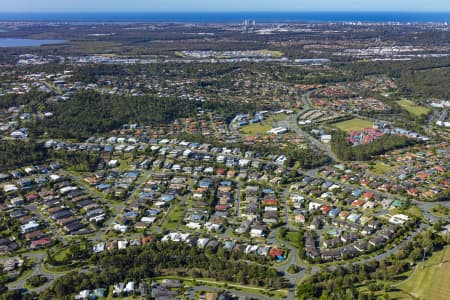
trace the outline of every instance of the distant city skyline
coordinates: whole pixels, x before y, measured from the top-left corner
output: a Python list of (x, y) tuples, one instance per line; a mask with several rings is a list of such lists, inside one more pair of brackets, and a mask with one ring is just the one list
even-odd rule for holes
[(363, 1), (349, 0), (316, 0), (312, 1), (292, 0), (228, 0), (224, 1), (220, 0), (149, 0), (68, 0), (0, 0), (0, 13), (11, 12), (120, 12), (215, 12), (270, 11), (278, 12), (309, 11), (369, 11), (380, 12), (384, 11), (425, 12), (445, 12), (450, 11), (450, 1), (446, 0), (367, 0)]

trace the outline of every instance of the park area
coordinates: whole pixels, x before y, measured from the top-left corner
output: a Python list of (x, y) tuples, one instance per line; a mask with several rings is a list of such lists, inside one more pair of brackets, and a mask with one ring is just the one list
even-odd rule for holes
[(429, 111), (429, 109), (425, 107), (415, 104), (413, 101), (405, 99), (401, 99), (403, 100), (397, 101), (397, 102), (400, 106), (411, 114), (417, 116), (423, 115), (428, 113)]
[(387, 173), (391, 173), (397, 170), (398, 167), (396, 166), (389, 165), (385, 163), (381, 162), (377, 162), (372, 165), (370, 165), (369, 170), (369, 171), (378, 175), (382, 175)]
[(450, 247), (446, 247), (445, 249), (436, 253), (429, 259), (427, 259), (423, 268), (422, 263), (418, 264), (417, 269), (407, 281), (397, 287), (405, 292), (417, 298), (422, 299), (445, 300), (450, 298)]
[(372, 128), (373, 126), (373, 122), (356, 118), (352, 119), (336, 123), (332, 124), (342, 130), (348, 132), (353, 131), (357, 131), (362, 130), (366, 128)]
[(268, 125), (265, 125), (261, 123), (254, 123), (256, 124), (251, 124), (244, 126), (240, 128), (240, 132), (243, 134), (254, 136), (252, 135), (260, 135), (267, 134), (268, 131), (272, 129), (272, 126)]
[(269, 132), (273, 127), (277, 127), (276, 123), (285, 119), (287, 115), (283, 114), (277, 114), (279, 115), (275, 115), (271, 116), (259, 123), (255, 123), (243, 126), (239, 129), (240, 133), (243, 134), (252, 136), (268, 134), (268, 130)]

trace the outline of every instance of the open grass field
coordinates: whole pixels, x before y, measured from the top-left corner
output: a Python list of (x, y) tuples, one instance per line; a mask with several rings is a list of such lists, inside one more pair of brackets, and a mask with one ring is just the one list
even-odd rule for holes
[(170, 210), (168, 217), (167, 215), (166, 223), (162, 226), (163, 230), (170, 230), (172, 231), (177, 229), (178, 225), (182, 219), (183, 218), (184, 210), (182, 206), (178, 204), (175, 204)]
[(273, 115), (268, 118), (265, 122), (268, 123), (278, 122), (286, 119), (286, 115), (284, 114), (275, 114), (277, 115)]
[(287, 241), (294, 246), (297, 247), (299, 246), (298, 239), (298, 232), (294, 232), (290, 231), (286, 234), (286, 241)]
[(60, 250), (55, 253), (54, 258), (57, 262), (61, 262), (65, 260), (66, 255), (70, 254), (70, 249), (68, 248), (67, 248)]
[(277, 127), (277, 122), (287, 119), (285, 114), (276, 114), (278, 115), (273, 115), (264, 120), (260, 123), (256, 123), (243, 126), (239, 129), (240, 133), (247, 135), (260, 135), (267, 134), (268, 131), (275, 127)]
[(336, 123), (332, 124), (342, 130), (347, 132), (352, 131), (356, 131), (361, 130), (367, 128), (372, 128), (373, 126), (373, 122), (372, 122), (365, 120), (355, 118), (353, 119), (352, 119)]
[(418, 116), (429, 113), (429, 109), (425, 107), (415, 104), (413, 101), (405, 99), (397, 101), (397, 102), (400, 106), (406, 110), (411, 114)]
[(437, 252), (429, 259), (425, 262), (425, 266), (422, 270), (422, 264), (419, 264), (416, 271), (409, 280), (398, 286), (402, 290), (420, 299), (439, 300), (445, 300), (450, 299), (450, 248), (448, 245), (444, 250)]
[(391, 172), (395, 171), (396, 167), (391, 166), (386, 164), (382, 162), (378, 162), (374, 164), (376, 165), (370, 167), (370, 171), (376, 174), (381, 175)]
[(268, 131), (272, 129), (272, 126), (263, 124), (261, 123), (254, 123), (256, 124), (251, 124), (241, 127), (240, 130), (241, 133), (251, 135), (258, 135), (267, 134)]

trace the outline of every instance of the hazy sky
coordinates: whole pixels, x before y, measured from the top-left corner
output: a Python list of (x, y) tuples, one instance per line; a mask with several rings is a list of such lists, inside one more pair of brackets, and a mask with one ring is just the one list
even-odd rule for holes
[(334, 11), (338, 10), (343, 11), (440, 11), (450, 11), (450, 0), (0, 0), (0, 12), (64, 12), (68, 11), (79, 12), (90, 11), (94, 12), (107, 11), (132, 11), (136, 12), (189, 11)]

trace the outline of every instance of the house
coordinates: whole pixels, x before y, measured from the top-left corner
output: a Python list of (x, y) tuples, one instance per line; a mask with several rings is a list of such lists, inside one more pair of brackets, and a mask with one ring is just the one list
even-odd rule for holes
[(30, 249), (37, 249), (46, 247), (51, 245), (52, 244), (52, 240), (51, 242), (50, 238), (41, 238), (43, 239), (36, 240), (31, 242), (30, 247)]
[(257, 245), (247, 245), (247, 247), (245, 249), (245, 254), (249, 254), (257, 251), (259, 246)]
[(294, 218), (294, 222), (298, 224), (304, 224), (306, 222), (305, 217), (303, 214), (299, 213), (300, 214), (295, 214)]
[(271, 257), (276, 258), (282, 257), (284, 255), (284, 251), (281, 249), (275, 248), (271, 248), (268, 253)]
[(352, 213), (347, 217), (347, 220), (354, 223), (358, 222), (359, 218), (360, 220), (361, 214), (353, 213)]
[(376, 237), (372, 237), (369, 241), (369, 244), (376, 248), (383, 246), (385, 244), (386, 240), (384, 237), (380, 236), (374, 236)]
[(362, 193), (363, 191), (360, 189), (356, 189), (358, 190), (353, 190), (351, 193), (351, 195), (355, 197), (359, 197)]
[(331, 218), (336, 218), (339, 214), (341, 212), (340, 208), (335, 208), (331, 209), (328, 213), (328, 216), (333, 217)]
[(264, 237), (264, 229), (261, 227), (255, 227), (250, 230), (250, 236), (253, 238), (259, 238)]
[(363, 252), (367, 251), (368, 247), (368, 242), (365, 240), (361, 240), (359, 241), (352, 246), (357, 250), (357, 251), (362, 253)]
[(217, 240), (210, 240), (207, 245), (206, 247), (212, 250), (212, 251), (216, 251), (218, 247), (219, 243)]
[(96, 253), (100, 253), (105, 251), (105, 243), (97, 243), (99, 244), (95, 244), (93, 247), (93, 252)]
[(242, 234), (248, 231), (250, 227), (251, 221), (252, 220), (246, 220), (242, 221), (242, 222), (239, 227), (235, 229), (236, 234)]
[(165, 288), (171, 289), (174, 288), (181, 288), (183, 285), (181, 281), (174, 279), (163, 279), (161, 282), (161, 286)]
[(207, 238), (202, 238), (198, 239), (197, 243), (197, 247), (201, 249), (204, 249), (208, 243), (209, 241), (209, 239)]
[(118, 160), (110, 160), (108, 163), (108, 167), (110, 168), (114, 168), (118, 167), (119, 163)]
[(364, 193), (363, 196), (366, 200), (370, 200), (373, 199), (374, 195), (373, 193), (369, 191), (369, 192)]
[(356, 200), (352, 202), (351, 206), (357, 208), (362, 208), (364, 206), (365, 202), (366, 201), (360, 200)]
[(281, 135), (287, 133), (289, 129), (281, 127), (275, 127), (277, 128), (273, 128), (266, 133), (276, 135)]
[(399, 200), (395, 200), (391, 203), (390, 207), (393, 208), (402, 208), (403, 206), (403, 202)]
[(407, 190), (407, 194), (412, 196), (417, 197), (419, 195), (420, 191), (418, 189), (414, 188), (411, 188)]
[(339, 246), (340, 242), (340, 239), (338, 238), (331, 238), (333, 239), (326, 240), (325, 239), (322, 243), (325, 248), (334, 248), (338, 246)]
[(373, 201), (368, 201), (363, 205), (363, 209), (371, 209), (375, 208), (377, 204)]
[(90, 290), (82, 290), (84, 291), (80, 291), (76, 296), (75, 294), (75, 300), (89, 299), (88, 298), (90, 297)]
[(389, 218), (389, 222), (393, 224), (397, 224), (402, 225), (408, 221), (409, 219), (410, 218), (406, 215), (402, 214), (396, 214)]
[(321, 227), (321, 222), (320, 218), (319, 218), (316, 216), (315, 215), (312, 219), (312, 220), (309, 226), (309, 229), (314, 230), (320, 229)]
[(113, 290), (113, 295), (117, 296), (121, 294), (123, 292), (125, 285), (124, 287), (124, 283), (121, 283), (114, 285)]
[(331, 207), (327, 205), (323, 205), (320, 209), (324, 215), (328, 214), (332, 209)]
[(384, 209), (386, 209), (390, 207), (393, 202), (393, 200), (391, 199), (385, 199), (381, 201), (381, 204)]
[(13, 184), (5, 184), (3, 187), (3, 189), (6, 194), (18, 191), (19, 190), (17, 186)]
[(266, 246), (260, 246), (257, 251), (257, 254), (261, 256), (266, 256), (268, 255), (271, 248), (272, 247)]
[(124, 292), (128, 294), (129, 293), (133, 293), (135, 289), (135, 283), (133, 282), (128, 282), (125, 287), (123, 291)]
[[(25, 240), (30, 241), (43, 238), (44, 237), (46, 237), (46, 234), (41, 230), (35, 230), (37, 231), (30, 232), (25, 234), (24, 236)], [(0, 245), (2, 245), (1, 242)]]
[(145, 236), (141, 238), (141, 244), (144, 245), (150, 243), (154, 241), (154, 237), (152, 236)]
[(236, 243), (236, 242), (228, 240), (224, 242), (223, 250), (224, 249), (228, 251), (232, 251)]
[(341, 249), (324, 249), (320, 251), (320, 252), (322, 259), (326, 260), (337, 259), (341, 257), (342, 253), (341, 254)]
[(20, 226), (21, 228), (22, 233), (26, 233), (31, 232), (36, 230), (40, 227), (39, 223), (38, 223), (34, 220), (30, 220), (30, 221)]
[(330, 143), (331, 139), (332, 139), (332, 135), (326, 134), (322, 134), (320, 137), (320, 141), (324, 143)]
[(308, 205), (310, 211), (319, 209), (322, 205), (322, 204), (310, 201), (312, 202), (309, 203), (309, 207)]
[(139, 292), (142, 298), (143, 297), (148, 297), (148, 287), (147, 283), (143, 282), (142, 281), (139, 285)]
[(21, 206), (25, 204), (25, 202), (24, 198), (19, 196), (9, 200), (10, 203), (12, 207), (16, 207)]

